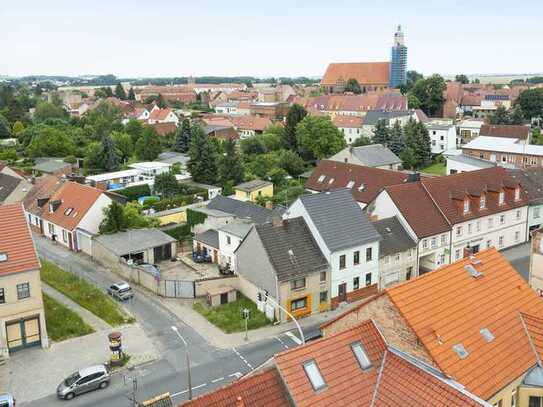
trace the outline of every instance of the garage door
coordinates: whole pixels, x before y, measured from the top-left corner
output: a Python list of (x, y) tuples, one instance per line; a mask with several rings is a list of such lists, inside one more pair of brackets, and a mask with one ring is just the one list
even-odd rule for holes
[(79, 232), (77, 234), (77, 243), (79, 250), (80, 250), (89, 255), (92, 255), (91, 250), (91, 239), (89, 236)]
[(37, 346), (41, 344), (39, 316), (26, 319), (6, 323), (6, 334), (8, 349), (11, 352), (33, 346)]

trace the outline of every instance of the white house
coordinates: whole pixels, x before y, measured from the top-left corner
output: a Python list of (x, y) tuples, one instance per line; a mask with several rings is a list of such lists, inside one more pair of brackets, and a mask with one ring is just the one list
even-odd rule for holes
[(149, 162), (140, 162), (134, 163), (129, 165), (129, 167), (134, 169), (138, 171), (141, 176), (152, 177), (154, 178), (157, 175), (167, 172), (171, 171), (172, 164), (168, 163), (161, 162), (155, 161)]
[(464, 144), (476, 137), (479, 136), (481, 127), (484, 125), (484, 120), (468, 119), (460, 122), (461, 123), (456, 124), (457, 130), (458, 135), (460, 139), (460, 144)]
[(171, 108), (160, 109), (155, 105), (151, 111), (148, 118), (148, 124), (165, 123), (175, 123), (177, 126), (179, 123), (179, 119)]
[(242, 241), (248, 234), (253, 224), (251, 222), (243, 221), (235, 221), (217, 228), (219, 245), (219, 257), (218, 261), (221, 266), (227, 267), (234, 272), (236, 272), (236, 264), (237, 264), (235, 251), (239, 246)]
[(340, 303), (346, 301), (354, 301), (376, 293), (378, 289), (379, 277), (379, 243), (381, 237), (353, 198), (350, 189), (340, 189), (330, 192), (326, 192), (300, 196), (288, 209), (282, 217), (289, 219), (303, 217), (309, 228), (313, 237), (330, 266), (331, 272), (331, 279), (330, 294), (332, 307), (336, 307)]
[(431, 150), (432, 154), (440, 154), (448, 150), (456, 149), (457, 144), (456, 127), (452, 123), (452, 121), (446, 120), (433, 120), (425, 123), (425, 125), (428, 130), (431, 142)]

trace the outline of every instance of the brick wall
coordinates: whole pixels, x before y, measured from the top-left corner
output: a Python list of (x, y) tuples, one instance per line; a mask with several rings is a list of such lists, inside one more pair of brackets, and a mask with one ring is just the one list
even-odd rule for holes
[[(378, 284), (368, 286), (347, 293), (347, 302), (352, 302), (368, 298), (378, 293)], [(339, 297), (331, 298), (331, 305), (332, 309), (338, 308), (340, 301)]]

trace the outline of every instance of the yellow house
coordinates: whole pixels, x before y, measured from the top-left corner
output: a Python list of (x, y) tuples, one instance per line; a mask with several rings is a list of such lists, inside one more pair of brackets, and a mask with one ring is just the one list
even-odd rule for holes
[(41, 288), (40, 271), (40, 263), (35, 250), (29, 227), (26, 222), (23, 208), (21, 204), (13, 204), (0, 207), (0, 223), (2, 231), (0, 235), (0, 357), (7, 357), (13, 352), (33, 346), (47, 347), (48, 342)]
[(265, 196), (272, 197), (274, 193), (273, 183), (268, 181), (260, 180), (255, 180), (251, 181), (245, 182), (234, 187), (235, 191), (235, 196), (237, 200), (256, 202), (258, 197)]
[(156, 212), (150, 216), (158, 219), (160, 223), (160, 226), (164, 225), (175, 224), (186, 223), (186, 207), (177, 207), (179, 208), (174, 208), (162, 211)]

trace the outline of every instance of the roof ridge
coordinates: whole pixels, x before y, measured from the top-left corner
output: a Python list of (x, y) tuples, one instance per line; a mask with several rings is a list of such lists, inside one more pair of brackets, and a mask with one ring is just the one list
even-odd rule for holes
[(374, 390), (371, 402), (370, 407), (374, 406), (376, 401), (380, 383), (382, 378), (387, 355), (389, 351), (387, 346), (386, 346), (383, 356), (376, 381)]

